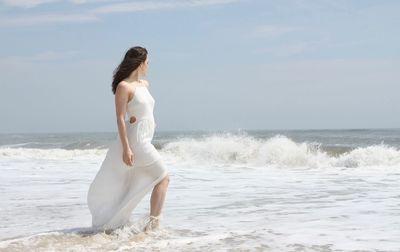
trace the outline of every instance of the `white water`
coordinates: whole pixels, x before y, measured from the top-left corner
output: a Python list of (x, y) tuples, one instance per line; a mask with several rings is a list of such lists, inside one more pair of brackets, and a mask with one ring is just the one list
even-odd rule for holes
[[(263, 141), (247, 136), (217, 135), (201, 139), (185, 138), (169, 143), (160, 151), (170, 171), (171, 181), (164, 208), (161, 231), (147, 236), (142, 234), (126, 228), (112, 235), (89, 233), (90, 215), (86, 205), (86, 193), (90, 182), (98, 169), (106, 150), (21, 149), (0, 148), (0, 191), (1, 195), (0, 210), (0, 250), (9, 251), (39, 250), (44, 251), (71, 249), (75, 251), (101, 250), (166, 251), (213, 251), (233, 249), (259, 251), (400, 251), (400, 156), (400, 150), (381, 144), (356, 149), (338, 156), (332, 156), (318, 148), (318, 143), (296, 143), (281, 135)], [(135, 224), (149, 211), (149, 194), (132, 214), (132, 220)]]
[[(383, 144), (355, 148), (354, 150), (342, 154), (338, 156), (334, 156), (320, 149), (321, 144), (312, 142), (307, 142), (297, 143), (285, 136), (281, 135), (277, 135), (268, 139), (257, 139), (246, 134), (235, 135), (229, 134), (215, 135), (208, 136), (201, 139), (187, 138), (182, 138), (166, 144), (161, 151), (165, 159), (172, 163), (179, 163), (205, 165), (244, 165), (254, 167), (282, 167), (293, 168), (297, 167), (312, 168), (351, 167), (379, 166), (384, 167), (400, 167), (400, 149)], [(11, 162), (14, 160), (53, 160), (57, 161), (72, 160), (98, 160), (103, 158), (106, 153), (107, 149), (75, 149), (69, 150), (56, 148), (54, 149), (20, 148), (4, 147), (0, 149), (0, 158), (5, 161)]]

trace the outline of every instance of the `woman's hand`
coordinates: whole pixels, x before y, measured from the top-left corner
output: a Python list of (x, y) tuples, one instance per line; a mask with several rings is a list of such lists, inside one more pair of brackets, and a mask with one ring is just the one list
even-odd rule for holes
[(133, 166), (134, 160), (133, 152), (132, 152), (130, 148), (128, 148), (123, 151), (123, 160), (125, 164), (129, 166)]

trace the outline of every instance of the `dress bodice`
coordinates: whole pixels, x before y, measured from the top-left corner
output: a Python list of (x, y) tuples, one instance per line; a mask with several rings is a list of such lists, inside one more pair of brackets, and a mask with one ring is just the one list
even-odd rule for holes
[[(146, 142), (151, 143), (152, 138), (153, 138), (156, 126), (153, 113), (155, 101), (151, 94), (146, 86), (136, 86), (133, 98), (128, 102), (127, 107), (127, 114), (129, 118), (133, 116), (137, 119), (132, 124), (129, 119), (125, 121), (128, 131), (128, 135), (130, 142), (135, 149), (138, 149), (138, 146)], [(149, 148), (155, 148), (149, 145), (148, 144)]]
[(143, 119), (149, 119), (153, 121), (154, 121), (154, 117), (153, 113), (155, 101), (151, 94), (146, 86), (137, 86), (135, 89), (134, 95), (132, 99), (128, 102), (127, 107), (127, 114), (129, 118), (133, 116), (136, 118), (136, 121), (139, 121)]

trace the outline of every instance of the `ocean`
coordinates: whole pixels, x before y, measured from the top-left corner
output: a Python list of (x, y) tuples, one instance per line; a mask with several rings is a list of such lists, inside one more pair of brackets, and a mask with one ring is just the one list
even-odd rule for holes
[(156, 132), (152, 142), (159, 151), (170, 174), (170, 182), (163, 210), (160, 231), (145, 235), (137, 230), (137, 226), (149, 210), (150, 192), (132, 213), (131, 224), (111, 234), (90, 232), (91, 216), (86, 203), (87, 191), (104, 158), (110, 143), (118, 136), (116, 132), (94, 133), (0, 134), (0, 251), (320, 251), (400, 251), (400, 129), (304, 130), (239, 130), (234, 131)]

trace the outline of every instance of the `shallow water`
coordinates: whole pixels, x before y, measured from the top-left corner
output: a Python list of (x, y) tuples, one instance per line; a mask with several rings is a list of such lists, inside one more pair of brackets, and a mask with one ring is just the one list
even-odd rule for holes
[[(7, 251), (111, 251), (326, 251), (400, 251), (400, 163), (400, 151), (395, 140), (390, 144), (379, 144), (382, 134), (368, 132), (367, 144), (359, 143), (359, 147), (347, 145), (347, 139), (340, 142), (337, 134), (316, 132), (312, 137), (309, 132), (303, 136), (276, 135), (225, 134), (207, 135), (203, 137), (191, 136), (159, 139), (161, 147), (160, 151), (170, 172), (170, 183), (159, 231), (146, 235), (139, 230), (149, 209), (149, 193), (134, 211), (129, 225), (111, 234), (90, 232), (91, 217), (86, 204), (86, 195), (89, 184), (95, 175), (107, 149), (90, 148), (82, 149), (34, 148), (10, 149), (4, 146), (0, 149), (0, 168), (2, 172), (0, 179), (1, 204), (0, 251)], [(340, 153), (327, 151), (334, 141), (346, 150)], [(346, 136), (361, 139), (360, 132), (353, 133), (341, 132)], [(395, 138), (397, 134), (390, 133), (391, 139)], [(315, 140), (318, 133), (319, 141)]]

